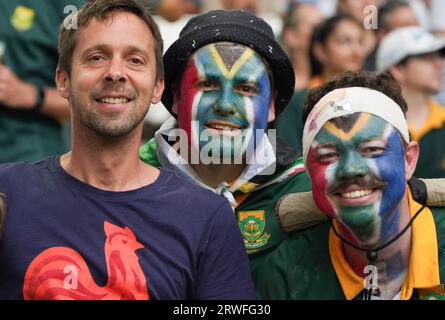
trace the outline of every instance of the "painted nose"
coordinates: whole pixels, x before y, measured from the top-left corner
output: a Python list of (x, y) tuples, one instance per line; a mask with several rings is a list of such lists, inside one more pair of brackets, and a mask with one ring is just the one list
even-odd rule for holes
[(342, 158), (339, 164), (340, 167), (338, 173), (338, 178), (344, 180), (355, 178), (364, 177), (368, 172), (368, 168), (364, 160), (361, 155), (356, 152), (347, 152)]
[(237, 110), (235, 104), (234, 99), (230, 93), (230, 90), (226, 89), (225, 88), (222, 92), (220, 97), (214, 106), (214, 110), (218, 115), (227, 116), (233, 116), (236, 114)]

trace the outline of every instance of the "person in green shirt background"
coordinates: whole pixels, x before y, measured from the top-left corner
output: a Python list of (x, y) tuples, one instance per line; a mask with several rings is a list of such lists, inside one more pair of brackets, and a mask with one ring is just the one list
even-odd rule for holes
[(402, 86), (402, 93), (408, 104), (407, 119), (411, 138), (419, 143), (421, 151), (415, 173), (417, 178), (445, 178), (445, 150), (444, 146), (445, 130), (445, 108), (435, 101), (433, 96), (439, 91), (442, 81), (441, 73), (444, 65), (445, 47), (445, 36), (437, 37), (420, 27), (414, 26), (409, 26), (396, 29), (385, 36), (382, 41), (377, 52), (377, 69), (381, 72), (388, 72)]
[(0, 1), (0, 42), (3, 48), (2, 57), (0, 65), (0, 163), (20, 161), (36, 161), (48, 156), (62, 153), (66, 148), (61, 130), (62, 124), (69, 116), (68, 102), (57, 94), (54, 80), (57, 61), (57, 41), (59, 26), (67, 16), (83, 4), (83, 0), (64, 1), (48, 0), (30, 1), (22, 0)]

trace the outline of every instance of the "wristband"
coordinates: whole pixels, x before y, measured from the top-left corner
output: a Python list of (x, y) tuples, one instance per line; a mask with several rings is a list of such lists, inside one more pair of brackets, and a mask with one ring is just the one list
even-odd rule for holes
[(45, 88), (41, 86), (36, 86), (37, 91), (36, 94), (36, 103), (32, 109), (33, 112), (39, 113), (43, 106), (45, 95)]

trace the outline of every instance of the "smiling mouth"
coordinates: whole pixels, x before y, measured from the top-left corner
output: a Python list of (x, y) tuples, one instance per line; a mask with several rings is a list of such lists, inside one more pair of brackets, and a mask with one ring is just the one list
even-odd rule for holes
[(349, 188), (336, 192), (331, 193), (339, 204), (347, 206), (358, 206), (367, 205), (376, 201), (380, 197), (382, 189), (378, 188), (352, 186)]
[(372, 193), (372, 192), (377, 189), (366, 189), (362, 190), (358, 190), (351, 192), (345, 192), (340, 194), (342, 198), (354, 199), (363, 197), (368, 195)]
[(242, 132), (243, 127), (237, 124), (231, 122), (225, 121), (215, 120), (211, 120), (206, 123), (205, 126), (206, 129), (214, 130), (221, 134), (237, 135), (238, 134)]
[(101, 103), (112, 104), (125, 104), (131, 101), (131, 100), (126, 97), (102, 97), (104, 98), (97, 99), (95, 100)]

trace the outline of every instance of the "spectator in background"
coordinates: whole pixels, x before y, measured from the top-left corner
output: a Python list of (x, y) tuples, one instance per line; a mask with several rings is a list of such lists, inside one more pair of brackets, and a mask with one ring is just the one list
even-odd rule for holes
[(394, 0), (386, 3), (379, 7), (377, 20), (378, 22), (378, 27), (375, 31), (377, 42), (372, 52), (367, 57), (364, 68), (366, 70), (372, 71), (376, 70), (376, 54), (381, 40), (391, 31), (401, 27), (418, 25), (416, 16), (411, 6), (406, 1)]
[[(361, 71), (366, 55), (366, 53), (363, 47), (364, 39), (364, 31), (363, 27), (359, 21), (351, 15), (345, 13), (336, 15), (325, 20), (314, 29), (310, 43), (309, 57), (310, 63), (311, 78), (308, 84), (308, 88), (319, 86), (333, 77), (346, 71)], [(304, 98), (304, 93), (295, 94), (289, 108), (275, 120), (274, 124), (271, 126), (277, 130), (277, 136), (285, 141), (299, 152), (301, 152), (301, 140), (303, 128), (303, 124), (301, 119), (302, 105)]]
[[(445, 1), (441, 0), (430, 0), (430, 11), (431, 27), (431, 31), (438, 35), (445, 35)], [(445, 65), (442, 70), (442, 84), (441, 88), (435, 98), (443, 105), (445, 105)]]
[(319, 25), (315, 29), (312, 36), (310, 50), (311, 75), (312, 77), (309, 86), (311, 88), (320, 85), (335, 76), (346, 71), (351, 71), (355, 72), (361, 70), (365, 59), (366, 53), (363, 47), (364, 43), (364, 31), (360, 22), (355, 19), (352, 15), (346, 14), (339, 14), (324, 21)]
[(337, 3), (337, 12), (340, 13), (346, 13), (350, 14), (360, 21), (364, 21), (363, 20), (365, 16), (364, 9), (365, 11), (366, 6), (371, 5), (377, 7), (379, 7), (382, 2), (382, 0), (338, 0)]
[(279, 115), (271, 126), (277, 130), (277, 136), (298, 151), (301, 151), (301, 130), (296, 130), (296, 128), (302, 128), (302, 108), (304, 99), (311, 75), (309, 54), (310, 42), (313, 30), (323, 19), (323, 15), (314, 4), (306, 3), (290, 2), (289, 7), (283, 20), (282, 42), (292, 62), (294, 69), (296, 81), (294, 94), (287, 108)]
[(377, 71), (389, 71), (393, 78), (400, 83), (403, 95), (408, 105), (407, 119), (412, 139), (419, 142), (421, 151), (416, 170), (415, 176), (421, 178), (445, 178), (445, 150), (444, 146), (445, 134), (445, 110), (431, 98), (439, 89), (441, 85), (441, 72), (443, 65), (443, 56), (445, 52), (445, 38), (436, 38), (425, 30), (419, 27), (404, 27), (395, 30), (388, 34), (382, 41), (377, 54)]
[(173, 22), (181, 18), (184, 14), (188, 14), (199, 13), (201, 5), (200, 0), (141, 0), (154, 8), (154, 13), (159, 15), (168, 21)]
[(316, 6), (308, 3), (299, 3), (291, 2), (283, 20), (282, 41), (285, 48), (290, 58), (293, 65), (296, 79), (295, 90), (300, 91), (306, 89), (308, 85), (311, 76), (309, 54), (310, 42), (315, 26), (322, 22), (323, 16)]
[(63, 11), (67, 5), (80, 7), (84, 0), (61, 0), (34, 1), (12, 0), (10, 1), (0, 1), (0, 42), (4, 48), (2, 61), (0, 68), (0, 163), (29, 160), (36, 161), (48, 156), (62, 153), (65, 149), (62, 134), (61, 123), (69, 117), (68, 102), (57, 94), (54, 81), (57, 58), (57, 44), (58, 28), (67, 14)]
[(366, 9), (367, 6), (372, 6), (378, 8), (381, 4), (383, 0), (337, 0), (337, 12), (340, 14), (350, 14), (357, 19), (360, 23), (364, 31), (364, 38), (363, 45), (365, 49), (366, 54), (369, 54), (374, 48), (376, 44), (376, 38), (372, 30), (368, 29), (365, 29), (364, 24), (366, 18), (369, 13)]
[(249, 12), (253, 14), (258, 14), (259, 9), (259, 5), (258, 0), (220, 0), (221, 4), (224, 9), (232, 10), (239, 9)]

